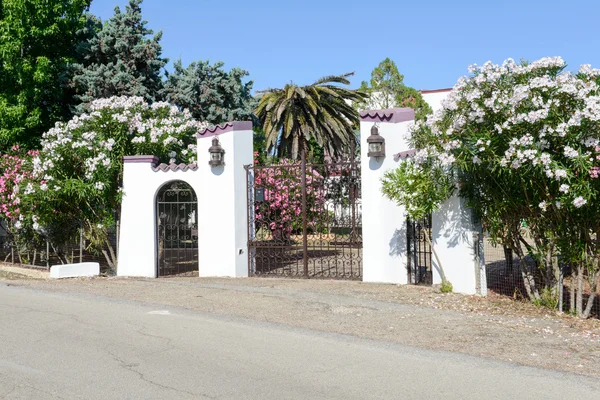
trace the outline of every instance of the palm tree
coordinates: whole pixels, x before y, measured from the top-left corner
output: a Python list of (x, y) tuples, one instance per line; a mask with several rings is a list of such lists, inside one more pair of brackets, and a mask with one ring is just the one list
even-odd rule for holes
[[(271, 89), (260, 92), (261, 96), (255, 113), (262, 125), (265, 134), (267, 151), (280, 157), (286, 155), (295, 160), (300, 153), (301, 160), (303, 239), (303, 253), (304, 275), (308, 277), (306, 191), (306, 155), (312, 141), (322, 148), (326, 154), (336, 159), (349, 155), (353, 167), (356, 158), (354, 153), (356, 138), (354, 131), (359, 122), (359, 114), (353, 106), (354, 102), (364, 101), (365, 94), (339, 86), (351, 84), (348, 79), (354, 73), (348, 73), (343, 75), (323, 77), (310, 85), (302, 87), (291, 83), (280, 89)], [(351, 237), (355, 237), (353, 225)], [(353, 209), (354, 216), (354, 201), (351, 201)]]
[(293, 159), (297, 159), (299, 154), (304, 162), (310, 141), (316, 142), (318, 146), (323, 148), (326, 154), (336, 158), (349, 154), (355, 142), (354, 130), (359, 121), (359, 114), (352, 106), (353, 102), (364, 100), (365, 95), (361, 92), (338, 86), (351, 84), (348, 79), (354, 73), (348, 73), (342, 75), (324, 77), (307, 86), (301, 86), (291, 83), (280, 89), (271, 89), (259, 92), (262, 96), (256, 109), (255, 113), (262, 125), (266, 138), (266, 144), (267, 150), (279, 156), (287, 155)]

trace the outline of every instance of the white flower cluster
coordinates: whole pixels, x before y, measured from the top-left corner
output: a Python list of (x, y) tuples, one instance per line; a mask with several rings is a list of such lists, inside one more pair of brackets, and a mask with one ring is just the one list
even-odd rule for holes
[(43, 135), (40, 155), (33, 160), (33, 173), (39, 180), (39, 186), (29, 184), (25, 189), (25, 195), (37, 191), (60, 190), (60, 185), (49, 185), (49, 179), (43, 177), (83, 178), (95, 189), (101, 191), (108, 186), (119, 183), (106, 181), (116, 175), (110, 172), (119, 167), (121, 160), (121, 154), (115, 154), (115, 145), (119, 142), (121, 151), (124, 142), (129, 141), (140, 154), (163, 154), (168, 153), (172, 161), (194, 163), (196, 148), (194, 135), (209, 124), (196, 121), (188, 110), (181, 111), (171, 104), (160, 102), (148, 105), (143, 98), (122, 96), (95, 100), (89, 106), (90, 112), (75, 117), (67, 123), (58, 123)]
[(90, 107), (90, 111), (99, 111), (107, 109), (120, 110), (120, 109), (125, 110), (136, 108), (148, 109), (148, 105), (145, 100), (141, 97), (137, 96), (121, 96), (117, 97), (113, 97), (107, 98), (97, 99), (91, 102)]
[[(587, 204), (587, 200), (569, 184), (571, 179), (597, 177), (600, 166), (589, 173), (574, 172), (585, 162), (590, 163), (588, 169), (600, 158), (600, 86), (600, 71), (584, 64), (576, 74), (563, 71), (567, 63), (559, 57), (548, 57), (529, 63), (518, 64), (510, 58), (500, 65), (487, 62), (481, 66), (473, 65), (469, 67), (470, 76), (461, 77), (442, 104), (442, 109), (430, 116), (425, 123), (417, 123), (410, 127), (408, 135), (414, 135), (421, 131), (428, 131), (435, 142), (417, 152), (416, 164), (422, 163), (428, 157), (433, 157), (443, 166), (466, 162), (478, 165), (495, 166), (513, 171), (526, 167), (535, 169), (551, 181), (547, 184), (556, 189), (555, 195), (579, 208)], [(558, 204), (554, 201), (539, 203), (539, 208), (545, 210), (549, 205)]]

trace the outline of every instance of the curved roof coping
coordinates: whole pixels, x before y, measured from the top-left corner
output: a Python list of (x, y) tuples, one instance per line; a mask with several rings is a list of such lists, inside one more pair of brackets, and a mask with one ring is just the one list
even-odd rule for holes
[(233, 131), (239, 131), (252, 130), (253, 126), (252, 121), (233, 121), (211, 127), (205, 128), (196, 134), (196, 138), (209, 137)]
[(174, 163), (170, 164), (161, 163), (160, 165), (151, 167), (153, 168), (151, 169), (156, 172), (160, 171), (164, 172), (173, 171), (185, 171), (190, 170), (194, 171), (198, 169), (198, 168), (197, 164), (187, 164), (183, 163), (177, 164)]
[(428, 94), (439, 93), (448, 92), (452, 91), (452, 88), (443, 88), (441, 89), (422, 90), (418, 91), (422, 94)]
[(160, 159), (156, 156), (152, 155), (137, 155), (133, 156), (124, 156), (123, 158), (123, 162), (126, 163), (149, 163), (153, 166), (157, 164), (159, 160)]
[(413, 157), (416, 153), (416, 151), (415, 149), (411, 149), (409, 150), (408, 150), (401, 152), (398, 153), (393, 156), (395, 160), (405, 159)]
[(360, 117), (361, 121), (370, 122), (378, 122), (397, 123), (414, 120), (415, 113), (414, 109), (410, 108), (390, 108), (392, 109), (376, 110), (366, 110), (360, 112)]

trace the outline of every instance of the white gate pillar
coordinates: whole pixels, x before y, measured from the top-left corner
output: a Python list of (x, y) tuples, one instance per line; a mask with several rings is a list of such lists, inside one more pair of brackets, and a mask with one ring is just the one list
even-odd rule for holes
[[(404, 210), (383, 196), (381, 189), (381, 179), (386, 171), (397, 167), (398, 159), (394, 154), (408, 150), (408, 144), (405, 139), (407, 126), (414, 118), (414, 110), (409, 108), (395, 108), (395, 109), (361, 112), (360, 134), (361, 148), (362, 225), (363, 247), (363, 281), (368, 282), (399, 283), (407, 283), (407, 258), (406, 219)], [(374, 124), (378, 125), (379, 134), (385, 139), (386, 155), (378, 160), (368, 157), (368, 148), (367, 139)]]
[[(197, 192), (198, 200), (198, 221), (199, 267), (200, 275), (205, 277), (214, 276), (241, 277), (248, 276), (248, 213), (246, 172), (243, 166), (253, 164), (253, 139), (252, 122), (233, 122), (205, 130), (198, 134), (198, 171), (203, 188)], [(225, 166), (209, 167), (209, 149), (214, 135), (218, 137), (220, 144), (225, 151), (224, 158)]]
[(121, 206), (121, 216), (119, 238), (119, 248), (117, 272), (119, 276), (131, 276), (156, 277), (156, 241), (155, 196), (156, 188), (148, 182), (149, 175), (153, 174), (152, 169), (158, 162), (158, 157), (149, 155), (143, 156), (130, 156), (124, 157), (123, 187), (124, 193)]

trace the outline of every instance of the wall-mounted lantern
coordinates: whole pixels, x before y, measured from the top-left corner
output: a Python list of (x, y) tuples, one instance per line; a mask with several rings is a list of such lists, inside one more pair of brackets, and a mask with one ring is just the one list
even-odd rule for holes
[(385, 156), (385, 139), (379, 135), (378, 127), (374, 125), (371, 129), (371, 136), (367, 137), (368, 149), (368, 157), (374, 157), (378, 159)]
[(208, 151), (209, 151), (210, 157), (209, 164), (211, 167), (215, 167), (219, 166), (224, 165), (224, 156), (225, 150), (220, 146), (219, 139), (215, 136), (212, 140), (212, 144)]

